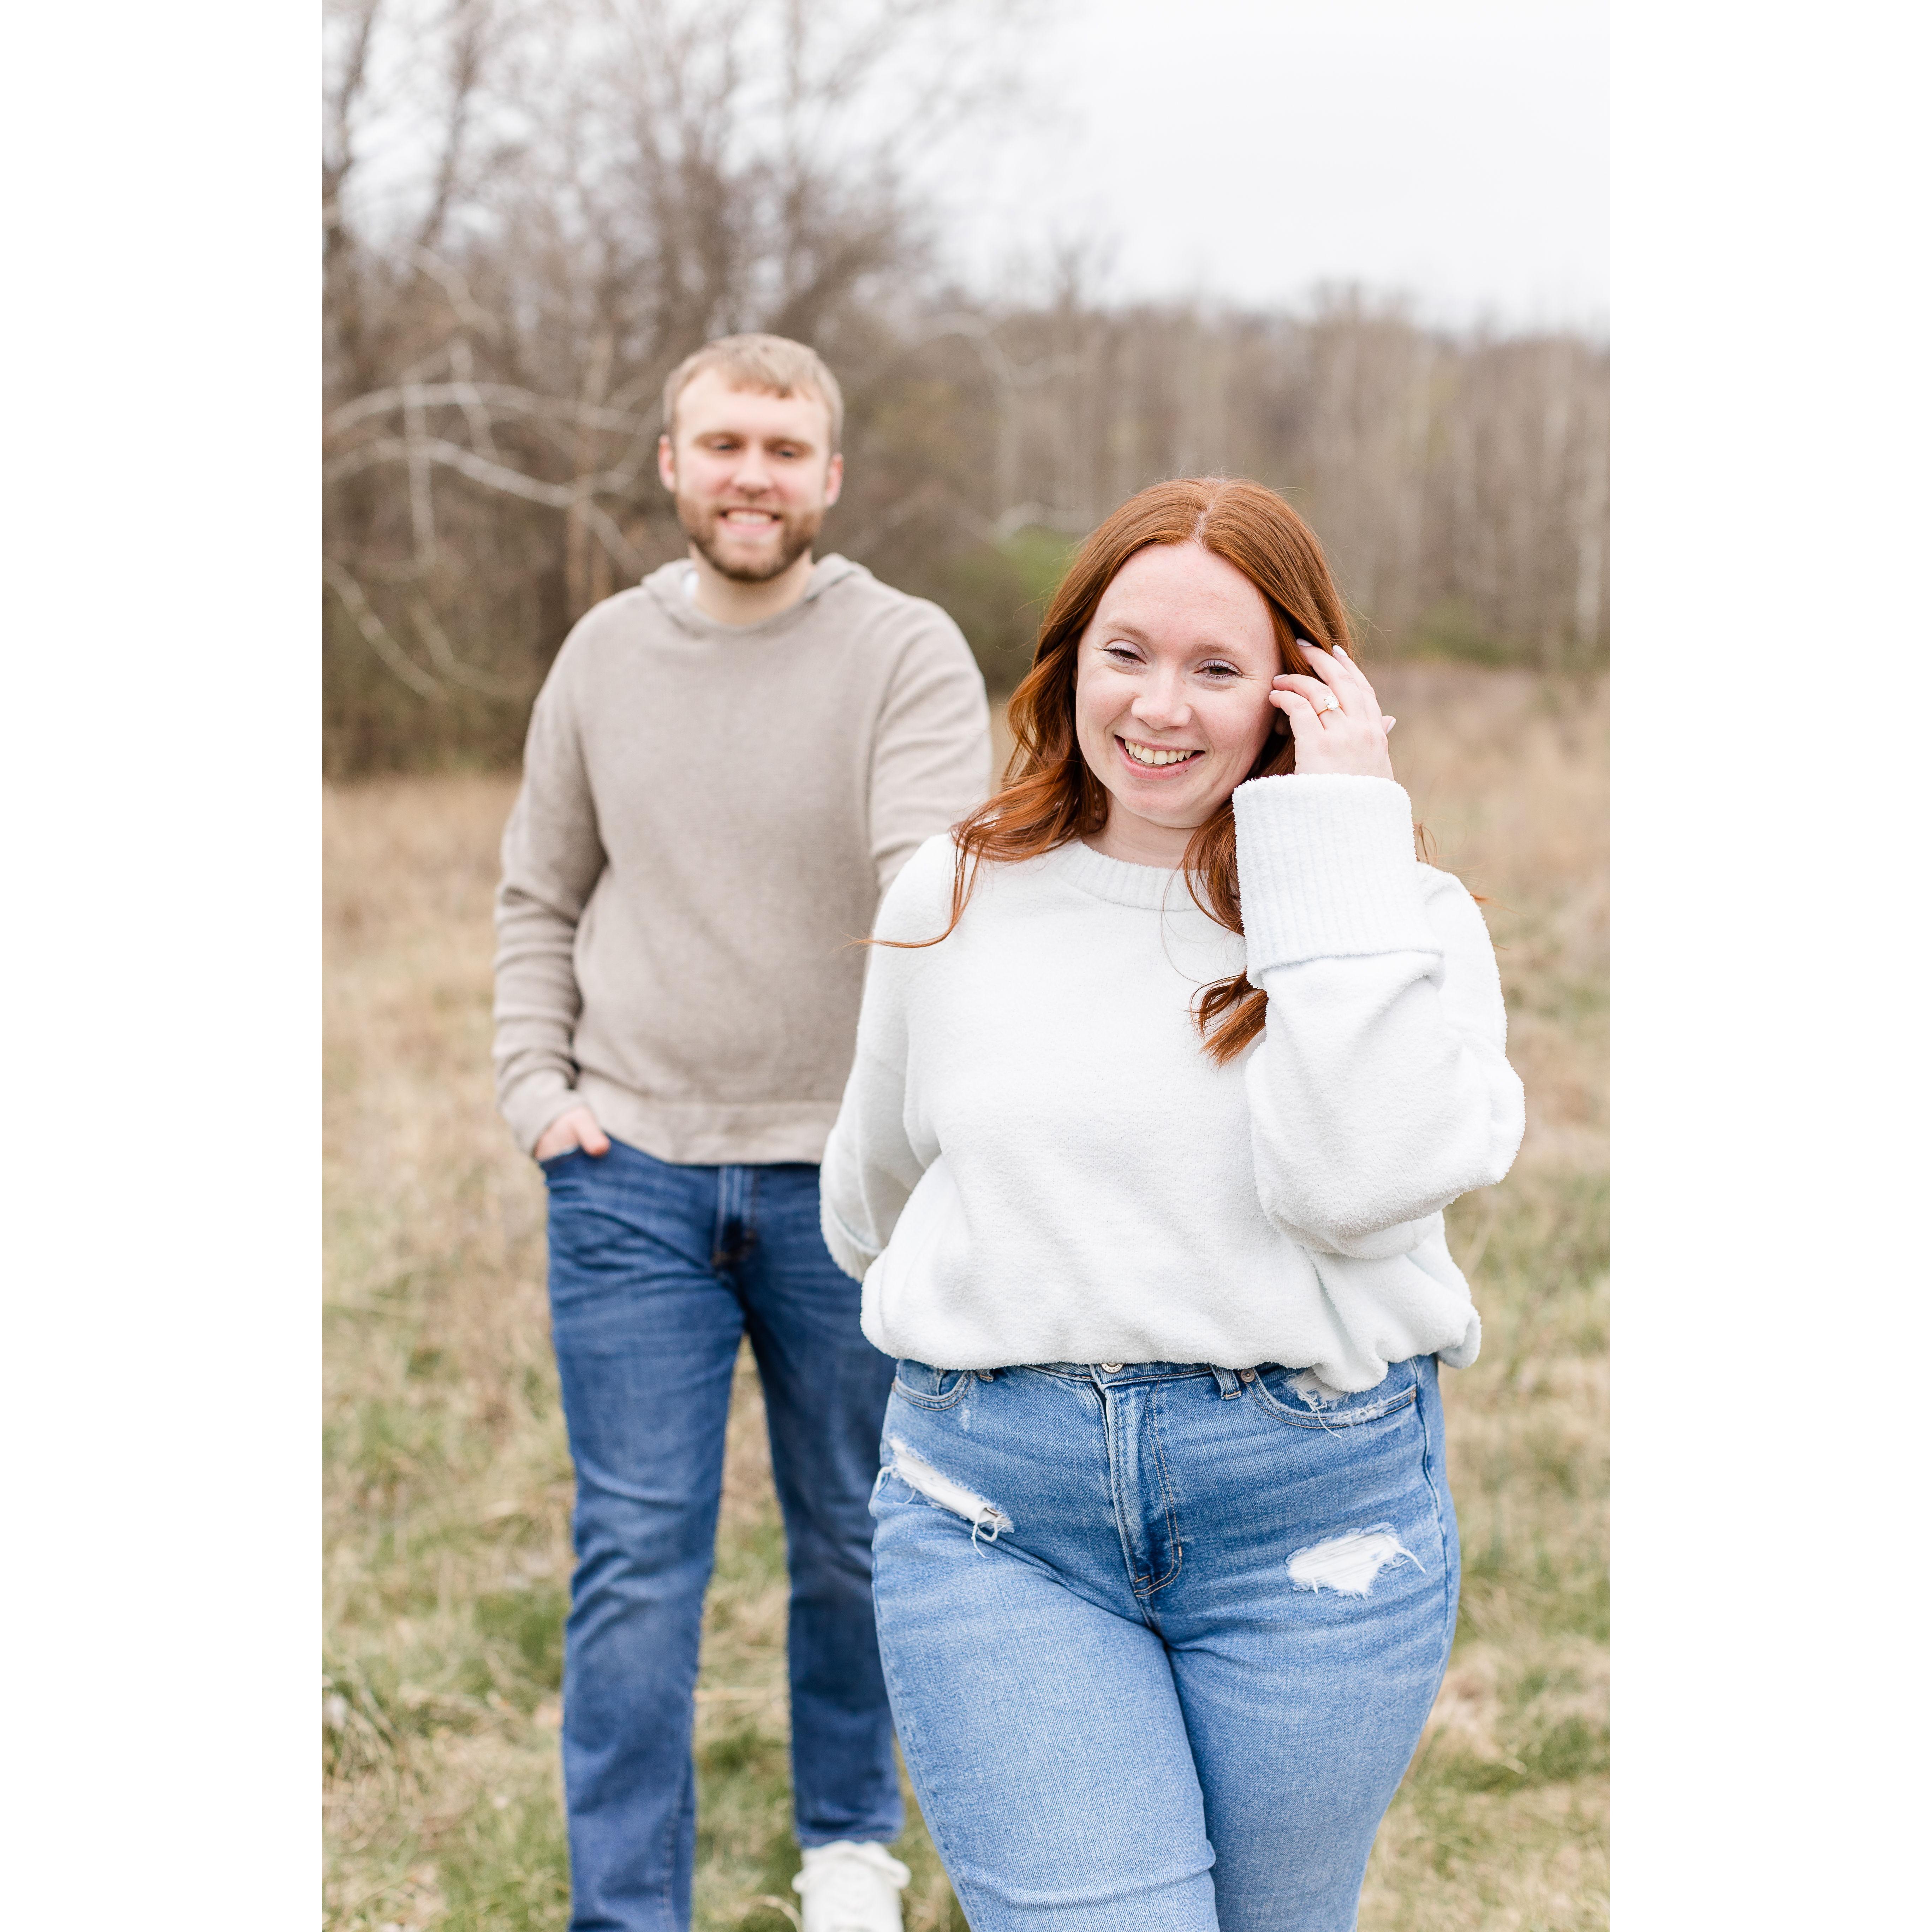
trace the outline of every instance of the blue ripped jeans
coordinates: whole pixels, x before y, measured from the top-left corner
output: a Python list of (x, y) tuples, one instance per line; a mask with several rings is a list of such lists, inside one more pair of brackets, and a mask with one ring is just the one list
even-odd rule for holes
[(1347, 1932), (1376, 1832), (1417, 1744), (1444, 1672), (1455, 1626), (1460, 1566), (1433, 1358), (1414, 1358), (1364, 1394), (1337, 1396), (1307, 1375), (1169, 1364), (1056, 1364), (978, 1373), (899, 1363), (885, 1422), (884, 1466), (874, 1495), (874, 1594), (886, 1673), (902, 1748), (937, 1848), (976, 1932)]
[(859, 1287), (834, 1265), (819, 1230), (818, 1168), (810, 1165), (673, 1166), (614, 1140), (602, 1158), (574, 1150), (546, 1162), (553, 1334), (577, 1482), (574, 1573), (565, 1644), (562, 1756), (572, 1868), (573, 1932), (680, 1932), (690, 1923), (695, 1805), (691, 1734), (704, 1596), (711, 1572), (730, 1388), (741, 1339), (748, 1334), (764, 1393), (776, 1484), (784, 1522), (791, 1583), (788, 1641), (795, 1825), (803, 1845), (895, 1838), (903, 1818), (870, 1598), (870, 1494), (892, 1366), (860, 1333)]

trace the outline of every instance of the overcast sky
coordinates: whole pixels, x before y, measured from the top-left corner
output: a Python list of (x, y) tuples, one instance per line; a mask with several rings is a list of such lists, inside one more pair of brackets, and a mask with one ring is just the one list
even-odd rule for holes
[(1029, 55), (1036, 108), (994, 155), (967, 249), (982, 274), (1016, 240), (1037, 254), (1056, 236), (1098, 242), (1111, 263), (1102, 292), (1120, 296), (1198, 292), (1257, 303), (1300, 302), (1316, 284), (1342, 280), (1412, 294), (1426, 314), (1447, 321), (1606, 325), (1608, 304), (1608, 29), (1604, 0), (1065, 0)]

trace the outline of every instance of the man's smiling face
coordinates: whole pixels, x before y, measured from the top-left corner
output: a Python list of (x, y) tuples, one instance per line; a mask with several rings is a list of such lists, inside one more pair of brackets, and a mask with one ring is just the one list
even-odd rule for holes
[(686, 384), (675, 404), (674, 434), (659, 440), (660, 476), (674, 494), (680, 526), (696, 549), (721, 575), (746, 584), (763, 583), (779, 576), (811, 548), (842, 482), (842, 458), (830, 452), (830, 410), (816, 394), (797, 393), (788, 397), (730, 386), (723, 372), (708, 368)]

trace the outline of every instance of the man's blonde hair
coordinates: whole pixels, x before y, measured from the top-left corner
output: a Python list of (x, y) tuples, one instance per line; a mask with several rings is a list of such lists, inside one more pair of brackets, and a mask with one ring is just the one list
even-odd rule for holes
[(838, 452), (842, 434), (843, 400), (839, 386), (828, 368), (813, 350), (796, 341), (770, 334), (746, 333), (714, 339), (685, 358), (668, 377), (663, 394), (664, 433), (675, 440), (675, 408), (679, 395), (693, 379), (709, 370), (719, 370), (732, 387), (788, 397), (800, 393), (817, 395), (826, 406), (830, 417), (830, 440), (828, 456)]

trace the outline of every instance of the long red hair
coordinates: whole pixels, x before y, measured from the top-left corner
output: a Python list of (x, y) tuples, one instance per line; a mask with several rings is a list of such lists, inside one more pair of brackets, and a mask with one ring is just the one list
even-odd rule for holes
[[(1317, 538), (1297, 513), (1273, 492), (1250, 481), (1212, 477), (1170, 480), (1146, 488), (1120, 506), (1086, 539), (1052, 600), (1040, 628), (1032, 665), (1010, 699), (1007, 716), (1016, 743), (999, 790), (953, 830), (957, 850), (949, 924), (933, 940), (879, 943), (922, 946), (940, 943), (958, 925), (980, 863), (1032, 859), (1100, 830), (1108, 816), (1108, 794), (1085, 763), (1076, 737), (1075, 698), (1078, 646), (1109, 584), (1130, 557), (1150, 545), (1197, 542), (1234, 567), (1254, 585), (1268, 608), (1285, 670), (1310, 671), (1300, 640), (1354, 651), (1346, 615)], [(1243, 932), (1232, 800), (1192, 833), (1182, 868), (1190, 892), (1204, 913), (1234, 933)], [(1264, 1030), (1267, 996), (1243, 974), (1210, 984), (1197, 997), (1194, 1010), (1207, 1053), (1220, 1064), (1234, 1060)], [(1246, 778), (1292, 772), (1294, 739), (1286, 732), (1269, 736)]]

